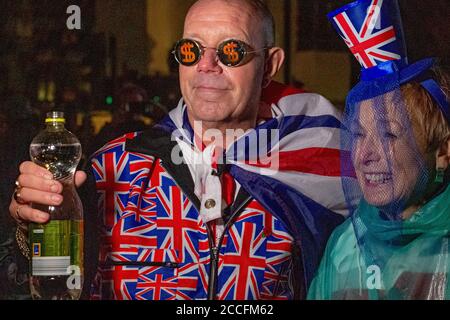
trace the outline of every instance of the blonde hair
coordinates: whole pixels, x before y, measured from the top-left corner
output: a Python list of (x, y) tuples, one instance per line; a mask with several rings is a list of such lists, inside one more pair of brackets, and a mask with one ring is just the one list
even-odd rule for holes
[[(450, 128), (449, 123), (437, 103), (425, 89), (417, 82), (410, 82), (401, 87), (402, 94), (405, 101), (407, 111), (410, 117), (419, 146), (426, 152), (436, 151), (440, 146), (450, 138)], [(450, 90), (450, 78), (440, 69), (435, 66), (432, 70), (433, 78), (438, 82), (449, 102)]]

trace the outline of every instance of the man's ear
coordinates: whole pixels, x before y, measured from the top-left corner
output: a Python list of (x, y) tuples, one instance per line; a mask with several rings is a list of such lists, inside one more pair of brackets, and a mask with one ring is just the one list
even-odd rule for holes
[(265, 63), (265, 69), (262, 86), (264, 88), (268, 86), (272, 79), (281, 68), (284, 62), (285, 57), (285, 53), (283, 49), (278, 47), (275, 47), (268, 49), (268, 52), (267, 57)]
[(436, 167), (439, 168), (446, 170), (449, 167), (450, 163), (450, 137), (448, 137), (446, 141), (442, 144), (436, 152)]

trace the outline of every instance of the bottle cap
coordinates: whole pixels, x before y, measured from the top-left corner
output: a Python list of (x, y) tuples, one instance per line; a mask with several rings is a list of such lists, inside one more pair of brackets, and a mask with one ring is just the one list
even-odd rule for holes
[(59, 111), (53, 111), (46, 114), (46, 118), (45, 123), (55, 123), (53, 122), (60, 123), (65, 123), (64, 113)]

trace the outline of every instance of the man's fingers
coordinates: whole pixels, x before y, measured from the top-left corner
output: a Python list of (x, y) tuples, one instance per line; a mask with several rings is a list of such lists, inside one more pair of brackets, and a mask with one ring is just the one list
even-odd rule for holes
[(21, 174), (28, 174), (33, 175), (44, 178), (48, 180), (52, 180), (53, 179), (53, 175), (46, 169), (30, 161), (27, 161), (20, 164), (19, 170)]
[(11, 216), (21, 224), (26, 223), (32, 222), (41, 223), (46, 223), (50, 217), (48, 213), (40, 211), (36, 209), (31, 208), (28, 204), (19, 204), (13, 200), (10, 205), (9, 209)]
[[(60, 193), (64, 190), (61, 183), (53, 179), (53, 175), (47, 170), (30, 161), (22, 163), (19, 168), (20, 172), (18, 179), (19, 184), (21, 188), (17, 190), (20, 194), (20, 200), (26, 203), (32, 203), (50, 206), (57, 206), (61, 204), (64, 199)], [(9, 210), (12, 217), (16, 219), (20, 223), (27, 222), (46, 223), (50, 218), (49, 214), (33, 208), (28, 204), (19, 204), (13, 199), (10, 204)], [(78, 188), (86, 181), (87, 177), (84, 172), (78, 171), (75, 175), (75, 184)]]
[[(61, 193), (63, 189), (62, 184), (55, 180), (44, 179), (35, 175), (29, 174), (21, 174), (18, 178), (19, 185), (23, 188), (27, 188), (55, 193)], [(22, 191), (21, 194), (22, 197)]]
[(86, 181), (87, 177), (86, 173), (82, 171), (77, 171), (75, 174), (75, 184), (77, 188), (79, 187)]
[(23, 188), (21, 189), (20, 194), (20, 198), (25, 202), (29, 203), (29, 202), (46, 205), (52, 205), (56, 206), (61, 204), (63, 198), (60, 194), (49, 192), (41, 191), (29, 188)]
[(29, 205), (17, 205), (14, 218), (19, 221), (24, 222), (46, 223), (49, 219), (50, 218), (49, 214), (36, 209), (31, 208)]

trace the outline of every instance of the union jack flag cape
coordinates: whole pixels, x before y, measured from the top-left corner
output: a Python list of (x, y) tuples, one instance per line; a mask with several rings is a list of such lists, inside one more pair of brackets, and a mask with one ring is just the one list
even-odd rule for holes
[[(301, 250), (302, 266), (306, 284), (309, 284), (320, 261), (320, 254), (325, 247), (329, 234), (349, 213), (348, 206), (342, 190), (342, 176), (353, 179), (352, 169), (346, 170), (347, 165), (341, 163), (346, 157), (340, 149), (340, 131), (341, 125), (339, 112), (330, 102), (320, 95), (281, 85), (273, 82), (262, 98), (270, 105), (271, 118), (259, 125), (227, 148), (224, 158), (231, 174), (249, 194), (266, 208), (285, 225), (289, 233), (294, 237), (296, 244)], [(162, 121), (158, 127), (171, 133), (183, 134), (186, 139), (193, 142), (193, 131), (188, 121), (185, 105), (182, 99), (177, 107)], [(265, 139), (261, 142), (261, 137), (265, 137), (268, 131), (277, 133), (276, 139)], [(277, 166), (271, 167), (261, 165), (261, 159)], [(249, 136), (256, 137), (257, 141), (250, 139), (246, 141)], [(268, 143), (265, 147), (261, 148), (261, 143)], [(259, 149), (252, 153), (256, 145)], [(256, 152), (258, 160), (254, 160)], [(261, 154), (260, 150), (268, 154)]]

